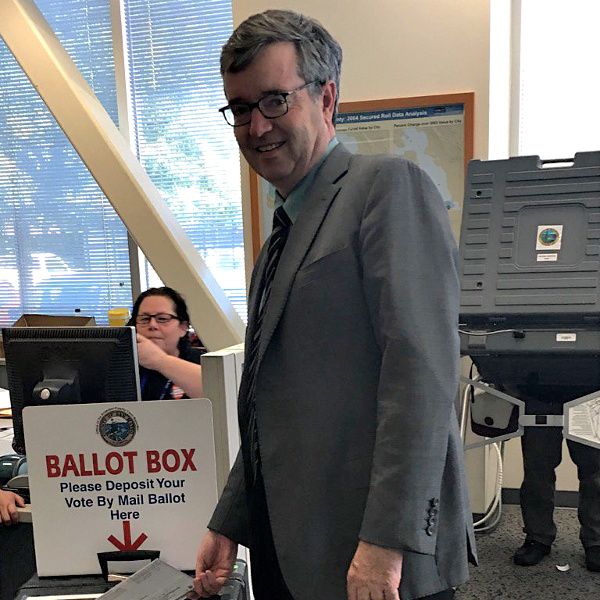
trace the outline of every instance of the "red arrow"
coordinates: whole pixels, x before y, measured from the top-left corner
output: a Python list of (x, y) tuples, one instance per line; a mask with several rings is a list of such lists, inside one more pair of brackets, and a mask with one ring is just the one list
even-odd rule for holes
[(147, 538), (147, 535), (143, 533), (132, 543), (130, 521), (123, 521), (124, 542), (120, 542), (114, 535), (111, 535), (106, 539), (121, 551), (128, 551), (137, 550), (144, 542)]

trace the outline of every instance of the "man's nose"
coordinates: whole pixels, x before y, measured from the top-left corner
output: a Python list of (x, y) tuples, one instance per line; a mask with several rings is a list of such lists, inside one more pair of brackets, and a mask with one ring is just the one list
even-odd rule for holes
[(256, 106), (252, 111), (251, 116), (251, 120), (249, 126), (249, 134), (256, 137), (260, 137), (272, 129), (272, 125), (271, 120), (266, 118), (260, 111)]

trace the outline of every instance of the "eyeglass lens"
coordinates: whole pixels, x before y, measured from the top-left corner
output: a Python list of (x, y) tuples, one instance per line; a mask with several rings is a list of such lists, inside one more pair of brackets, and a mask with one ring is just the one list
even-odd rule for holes
[(286, 98), (283, 94), (272, 94), (262, 98), (254, 105), (248, 104), (235, 104), (224, 111), (228, 123), (235, 125), (242, 125), (250, 122), (252, 111), (255, 105), (263, 116), (267, 118), (277, 118), (286, 114), (288, 110), (288, 106)]
[(136, 318), (136, 324), (149, 324), (153, 317), (157, 323), (162, 324), (169, 322), (177, 316), (166, 313), (160, 313), (152, 315), (150, 314), (138, 315)]
[(251, 120), (252, 111), (257, 108), (265, 118), (272, 119), (278, 118), (283, 116), (289, 111), (288, 97), (312, 85), (320, 82), (316, 80), (304, 84), (288, 92), (281, 92), (269, 94), (254, 103), (238, 103), (220, 109), (228, 123), (233, 126), (239, 126), (248, 124)]

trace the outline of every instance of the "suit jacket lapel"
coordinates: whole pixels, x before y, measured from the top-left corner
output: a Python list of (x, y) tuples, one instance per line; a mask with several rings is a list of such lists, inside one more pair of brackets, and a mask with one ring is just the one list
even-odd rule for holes
[(341, 181), (346, 173), (352, 155), (340, 143), (331, 153), (320, 168), (312, 188), (291, 230), (273, 281), (269, 303), (262, 325), (258, 361), (260, 363), (274, 331), (279, 321), (295, 277), (326, 215), (331, 204), (341, 189)]

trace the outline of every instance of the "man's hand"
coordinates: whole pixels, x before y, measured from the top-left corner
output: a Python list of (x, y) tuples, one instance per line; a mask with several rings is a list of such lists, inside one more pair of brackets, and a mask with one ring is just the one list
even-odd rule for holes
[(18, 521), (18, 514), (17, 507), (24, 508), (25, 506), (25, 501), (21, 496), (12, 492), (4, 491), (0, 490), (0, 523), (7, 526), (16, 524)]
[(347, 577), (348, 600), (400, 600), (398, 591), (401, 581), (403, 557), (402, 553), (396, 550), (385, 548), (360, 541), (350, 566)]
[(232, 569), (237, 553), (237, 544), (225, 536), (209, 530), (203, 540), (198, 551), (196, 566), (196, 576), (194, 580), (194, 591), (197, 597), (206, 598), (217, 594), (226, 581)]

